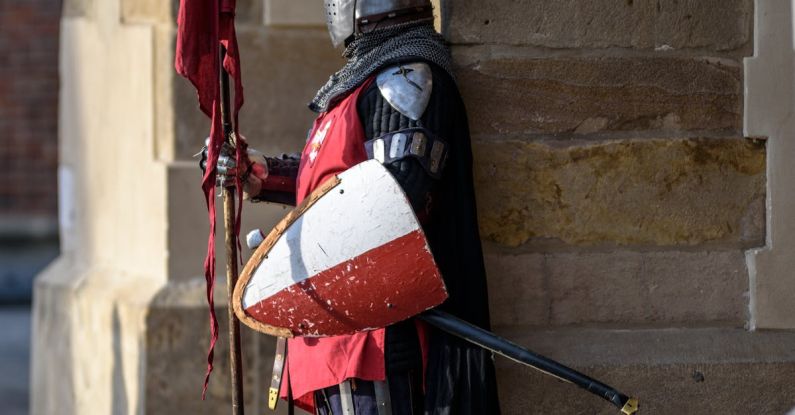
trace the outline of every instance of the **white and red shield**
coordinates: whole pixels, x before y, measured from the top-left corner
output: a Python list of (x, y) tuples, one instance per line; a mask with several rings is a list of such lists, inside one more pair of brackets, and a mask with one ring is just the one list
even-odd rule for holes
[(347, 334), (384, 327), (411, 317), (440, 304), (447, 298), (447, 293), (424, 234), (410, 205), (400, 186), (381, 164), (373, 160), (358, 165), (330, 180), (312, 194), (275, 227), (247, 264), (235, 289), (233, 300), (234, 309), (241, 321), (258, 331), (283, 337), (302, 336), (320, 337)]

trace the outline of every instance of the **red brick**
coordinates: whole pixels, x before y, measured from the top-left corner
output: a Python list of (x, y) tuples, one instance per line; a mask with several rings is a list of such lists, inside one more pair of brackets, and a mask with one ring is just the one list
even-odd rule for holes
[(58, 40), (61, 0), (0, 0), (0, 129), (3, 135), (0, 141), (0, 173), (3, 177), (0, 187), (0, 213), (19, 215), (49, 215), (53, 217), (57, 214), (57, 162)]

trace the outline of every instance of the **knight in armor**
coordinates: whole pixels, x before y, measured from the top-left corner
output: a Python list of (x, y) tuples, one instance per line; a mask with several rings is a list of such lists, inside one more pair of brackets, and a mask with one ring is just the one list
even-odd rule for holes
[[(219, 160), (219, 186), (229, 185), (234, 174), (242, 176), (246, 195), (252, 202), (271, 202), (296, 205), (328, 179), (363, 161), (375, 159), (384, 164), (403, 188), (419, 218), (450, 295), (440, 308), (482, 328), (489, 328), (486, 278), (477, 223), (472, 176), (472, 154), (466, 112), (452, 73), (450, 53), (442, 36), (433, 28), (433, 10), (429, 0), (325, 0), (330, 35), (336, 48), (344, 45), (347, 64), (330, 78), (309, 105), (318, 115), (302, 154), (269, 158), (250, 151), (246, 166), (238, 169), (229, 149)], [(491, 353), (411, 319), (379, 330), (328, 338), (291, 338), (282, 393), (285, 398), (287, 382), (300, 407), (321, 415), (446, 414), (499, 415), (493, 359)]]

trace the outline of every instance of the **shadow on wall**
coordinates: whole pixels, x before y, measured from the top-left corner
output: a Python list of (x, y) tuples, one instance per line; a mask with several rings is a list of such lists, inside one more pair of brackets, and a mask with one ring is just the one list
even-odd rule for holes
[(121, 337), (122, 335), (118, 308), (114, 308), (112, 324), (113, 336), (113, 372), (112, 393), (113, 413), (119, 415), (124, 415), (128, 414), (128, 400), (126, 388), (123, 361), (122, 341)]

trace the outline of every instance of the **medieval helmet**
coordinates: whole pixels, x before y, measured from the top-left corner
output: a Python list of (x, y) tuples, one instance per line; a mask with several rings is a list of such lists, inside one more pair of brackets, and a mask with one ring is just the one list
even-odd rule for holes
[(361, 33), (364, 26), (401, 18), (401, 22), (417, 19), (427, 18), (432, 12), (431, 0), (324, 0), (328, 25), (332, 41), (335, 47), (342, 45), (348, 38), (357, 33)]

